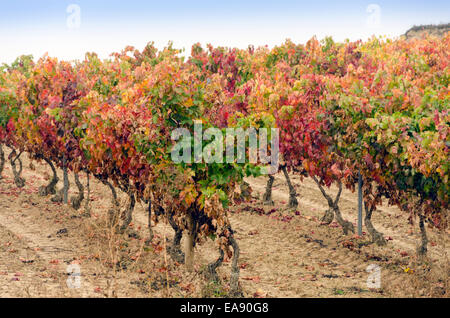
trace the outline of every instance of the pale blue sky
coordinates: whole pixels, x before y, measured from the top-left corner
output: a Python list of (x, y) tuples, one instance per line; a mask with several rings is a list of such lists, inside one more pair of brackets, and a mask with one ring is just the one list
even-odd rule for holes
[[(95, 1), (79, 0), (27, 0), (0, 0), (0, 62), (10, 62), (20, 54), (32, 54), (36, 57), (42, 56), (45, 52), (62, 59), (82, 59), (86, 51), (94, 51), (104, 57), (131, 44), (141, 50), (148, 41), (154, 41), (158, 47), (163, 47), (170, 40), (174, 42), (175, 47), (186, 48), (188, 53), (192, 44), (197, 42), (245, 48), (250, 44), (257, 46), (266, 44), (270, 46), (281, 44), (287, 37), (302, 44), (314, 35), (320, 38), (330, 35), (337, 40), (352, 39), (366, 39), (372, 35), (386, 35), (392, 37), (400, 35), (413, 25), (450, 22), (450, 1), (419, 1), (415, 0), (403, 1), (332, 1), (328, 0), (304, 1), (285, 0), (271, 1), (260, 0), (242, 1), (231, 0), (225, 1), (178, 1), (156, 1), (130, 0), (126, 1), (104, 0)], [(67, 13), (67, 9), (72, 3), (80, 7), (79, 26), (73, 11)]]

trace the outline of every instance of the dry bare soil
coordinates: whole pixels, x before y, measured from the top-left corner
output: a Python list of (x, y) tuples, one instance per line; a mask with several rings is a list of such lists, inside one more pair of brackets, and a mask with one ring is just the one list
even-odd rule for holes
[[(166, 251), (173, 238), (173, 229), (163, 221), (154, 227), (155, 237), (150, 245), (144, 244), (148, 236), (146, 207), (138, 203), (133, 213), (133, 222), (124, 234), (118, 234), (107, 226), (106, 216), (111, 204), (111, 194), (106, 186), (91, 179), (91, 217), (85, 217), (83, 208), (78, 211), (38, 195), (38, 187), (48, 183), (51, 171), (45, 163), (33, 163), (30, 167), (30, 161), (23, 155), (25, 187), (19, 190), (13, 182), (11, 167), (7, 166), (0, 181), (0, 297), (227, 297), (231, 260), (227, 260), (219, 269), (220, 283), (209, 283), (203, 277), (202, 270), (219, 256), (217, 244), (210, 239), (196, 247), (195, 273), (186, 273), (183, 266), (170, 258)], [(261, 201), (267, 178), (247, 179), (253, 189), (253, 199), (249, 202), (232, 208), (229, 215), (241, 252), (239, 263), (240, 269), (240, 284), (245, 297), (449, 297), (449, 230), (439, 232), (427, 226), (429, 239), (428, 258), (420, 260), (416, 258), (416, 249), (419, 243), (418, 225), (408, 223), (408, 216), (393, 207), (382, 206), (373, 217), (374, 226), (389, 239), (387, 246), (380, 247), (370, 243), (370, 236), (343, 235), (341, 228), (334, 222), (328, 226), (320, 225), (320, 219), (328, 204), (310, 178), (301, 181), (294, 175), (293, 180), (298, 194), (299, 206), (295, 211), (287, 209), (289, 190), (282, 174), (277, 174), (273, 191), (274, 206), (264, 206)], [(356, 194), (344, 190), (340, 203), (341, 210), (345, 218), (356, 225), (357, 209)], [(366, 282), (377, 273), (369, 271), (376, 265), (380, 270), (380, 288), (372, 288)], [(80, 277), (68, 274), (69, 264), (80, 267)], [(69, 197), (77, 193), (72, 176)], [(126, 196), (121, 193), (121, 204), (126, 206)], [(70, 288), (75, 286), (78, 278), (81, 288)], [(336, 193), (337, 189), (332, 187), (329, 193)], [(86, 185), (86, 176), (79, 178)]]

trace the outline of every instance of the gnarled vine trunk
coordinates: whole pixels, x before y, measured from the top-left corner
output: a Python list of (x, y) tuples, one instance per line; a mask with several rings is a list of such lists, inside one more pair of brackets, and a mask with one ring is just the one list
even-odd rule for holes
[(168, 249), (169, 254), (173, 260), (177, 261), (179, 263), (184, 263), (185, 259), (185, 254), (182, 252), (181, 247), (181, 241), (183, 232), (173, 219), (172, 215), (169, 215), (168, 218), (169, 224), (171, 225), (175, 232), (172, 244)]
[(188, 210), (188, 214), (186, 216), (187, 225), (185, 245), (185, 261), (186, 269), (189, 273), (194, 271), (194, 249), (195, 227), (195, 222), (192, 214)]
[(269, 178), (267, 183), (266, 190), (263, 196), (263, 200), (264, 204), (269, 205), (273, 205), (274, 203), (272, 199), (272, 189), (275, 178), (271, 175), (268, 175)]
[(323, 225), (327, 225), (331, 224), (334, 219), (334, 213), (333, 209), (327, 209), (325, 213), (322, 217), (321, 220), (321, 224)]
[(78, 210), (81, 206), (81, 204), (84, 198), (84, 187), (81, 182), (80, 182), (78, 173), (74, 173), (75, 184), (77, 185), (78, 191), (78, 195), (76, 196), (71, 197), (71, 199), (72, 207), (76, 210)]
[(128, 195), (129, 197), (129, 203), (126, 209), (123, 214), (124, 221), (120, 229), (120, 230), (122, 233), (127, 229), (130, 224), (132, 220), (132, 213), (134, 209), (136, 201), (135, 196), (131, 191), (130, 191)]
[(2, 174), (4, 169), (5, 163), (5, 155), (2, 144), (0, 144), (0, 179), (2, 179)]
[(224, 251), (221, 249), (219, 249), (219, 256), (217, 260), (209, 264), (208, 265), (204, 274), (204, 275), (208, 281), (209, 280), (215, 282), (219, 282), (220, 280), (216, 270), (217, 270), (218, 267), (222, 265), (224, 258)]
[(68, 204), (68, 195), (69, 185), (68, 172), (66, 159), (64, 156), (63, 161), (63, 181), (64, 185), (63, 190), (63, 202), (64, 204)]
[(316, 177), (313, 177), (313, 179), (318, 186), (322, 194), (327, 200), (329, 206), (332, 211), (334, 211), (335, 216), (337, 221), (341, 226), (343, 230), (344, 235), (347, 235), (350, 230), (353, 233), (355, 233), (354, 226), (352, 223), (344, 219), (343, 218), (338, 205), (339, 201), (342, 191), (342, 184), (340, 181), (338, 184), (338, 192), (336, 196), (335, 200), (334, 200), (328, 195), (323, 187), (317, 179)]
[(91, 216), (90, 205), (89, 207), (90, 199), (90, 176), (89, 172), (86, 172), (87, 184), (87, 197), (85, 203), (85, 215), (89, 217)]
[(39, 195), (41, 196), (45, 196), (56, 193), (56, 186), (59, 180), (56, 169), (53, 163), (47, 158), (43, 158), (43, 159), (50, 167), (52, 171), (52, 178), (47, 186), (41, 186), (38, 190)]
[(51, 201), (54, 202), (60, 203), (64, 202), (64, 194), (67, 190), (67, 193), (70, 186), (70, 183), (68, 179), (67, 179), (63, 185), (63, 187), (58, 190), (57, 191), (55, 195), (51, 198)]
[[(25, 186), (25, 179), (22, 178), (21, 175), (22, 170), (23, 166), (22, 167), (22, 162), (20, 159), (22, 152), (20, 152), (16, 157), (16, 152), (14, 149), (13, 151), (10, 155), (10, 162), (12, 169), (12, 170), (14, 177), (14, 181), (17, 187), (21, 188)], [(17, 170), (16, 160), (19, 164), (19, 170)]]
[(298, 202), (296, 197), (297, 195), (296, 191), (294, 187), (291, 182), (286, 166), (283, 166), (282, 169), (283, 172), (287, 182), (289, 189), (289, 201), (288, 206), (291, 208), (295, 208), (298, 206)]
[(70, 185), (70, 183), (68, 177), (68, 171), (66, 165), (66, 160), (64, 157), (63, 162), (63, 187), (57, 191), (55, 195), (51, 199), (52, 202), (63, 203), (67, 204), (68, 200), (68, 193)]
[(365, 225), (372, 238), (372, 242), (373, 242), (380, 246), (386, 245), (387, 243), (383, 235), (383, 233), (377, 231), (374, 227), (371, 221), (372, 212), (376, 209), (372, 207), (370, 208), (369, 208), (367, 203), (364, 204), (365, 212), (365, 220), (364, 218)]
[(426, 256), (427, 252), (428, 239), (427, 237), (426, 230), (424, 222), (425, 222), (425, 218), (423, 215), (419, 215), (419, 226), (421, 234), (421, 244), (418, 249), (418, 253), (420, 257)]
[(116, 226), (119, 220), (118, 219), (118, 215), (120, 211), (117, 193), (113, 185), (107, 180), (101, 177), (96, 176), (98, 180), (99, 180), (110, 189), (112, 195), (111, 200), (112, 207), (108, 210), (109, 220), (111, 226)]
[(154, 235), (151, 223), (152, 203), (151, 199), (150, 199), (147, 201), (148, 205), (148, 210), (147, 208), (148, 214), (148, 223), (149, 237), (146, 241), (146, 244), (149, 245), (152, 241), (154, 237)]
[(232, 245), (233, 251), (233, 255), (231, 267), (230, 282), (230, 296), (233, 297), (241, 297), (243, 296), (239, 283), (239, 279), (240, 269), (238, 265), (238, 261), (240, 253), (240, 250), (236, 240), (235, 240), (230, 227), (231, 236), (230, 234), (229, 240), (231, 247)]

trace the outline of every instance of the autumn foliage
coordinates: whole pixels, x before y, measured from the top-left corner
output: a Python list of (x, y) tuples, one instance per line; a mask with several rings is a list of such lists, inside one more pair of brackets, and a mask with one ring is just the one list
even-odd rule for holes
[[(49, 160), (59, 167), (65, 166), (73, 172), (85, 171), (102, 180), (109, 181), (138, 200), (151, 201), (154, 209), (162, 209), (171, 215), (180, 228), (194, 231), (196, 240), (208, 237), (219, 237), (220, 245), (227, 252), (232, 231), (227, 216), (227, 207), (240, 199), (240, 188), (246, 175), (260, 176), (259, 167), (251, 164), (226, 163), (220, 164), (190, 163), (175, 164), (169, 156), (174, 143), (170, 135), (175, 128), (186, 128), (192, 132), (194, 121), (201, 121), (205, 127), (225, 128), (238, 126), (275, 127), (280, 129), (280, 153), (289, 171), (314, 178), (323, 191), (334, 183), (354, 190), (359, 171), (364, 179), (364, 200), (367, 208), (373, 212), (383, 199), (412, 215), (420, 215), (437, 227), (445, 227), (450, 193), (449, 178), (450, 117), (449, 112), (449, 55), (450, 35), (440, 39), (430, 37), (413, 40), (386, 40), (375, 38), (366, 41), (335, 43), (330, 37), (320, 42), (314, 38), (303, 46), (289, 41), (272, 49), (262, 48), (235, 49), (194, 46), (188, 60), (170, 45), (159, 52), (151, 43), (140, 52), (130, 47), (103, 60), (91, 52), (82, 61), (68, 62), (45, 56), (35, 62), (29, 57), (20, 57), (14, 64), (2, 66), (0, 74), (0, 143), (18, 152), (27, 152), (32, 158)], [(195, 223), (186, 222), (186, 218), (192, 218)]]

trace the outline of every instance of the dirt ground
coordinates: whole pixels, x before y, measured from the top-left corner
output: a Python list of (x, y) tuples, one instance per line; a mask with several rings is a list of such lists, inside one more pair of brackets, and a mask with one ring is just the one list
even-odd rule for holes
[[(51, 171), (45, 163), (32, 163), (23, 155), (25, 187), (19, 190), (13, 182), (11, 167), (7, 164), (0, 183), (0, 297), (227, 297), (230, 266), (229, 259), (218, 270), (222, 283), (207, 283), (201, 274), (206, 265), (219, 256), (217, 244), (209, 240), (196, 247), (195, 273), (186, 273), (183, 266), (172, 259), (167, 253), (174, 231), (164, 221), (154, 227), (155, 237), (150, 245), (144, 244), (148, 236), (146, 207), (138, 203), (133, 213), (133, 222), (124, 234), (118, 234), (107, 226), (106, 216), (111, 204), (111, 194), (106, 186), (91, 179), (91, 217), (85, 217), (83, 207), (79, 211), (38, 195), (38, 187), (48, 183)], [(298, 195), (299, 206), (295, 211), (287, 208), (289, 190), (281, 172), (276, 177), (273, 190), (274, 207), (261, 204), (267, 178), (247, 179), (253, 190), (253, 199), (249, 202), (232, 208), (229, 215), (241, 252), (239, 263), (240, 269), (240, 283), (245, 297), (449, 297), (450, 267), (448, 262), (450, 234), (449, 230), (439, 232), (427, 226), (429, 241), (427, 258), (419, 260), (415, 255), (419, 242), (418, 224), (408, 224), (407, 216), (396, 208), (383, 206), (373, 215), (373, 224), (388, 240), (387, 246), (380, 247), (370, 243), (370, 236), (343, 235), (341, 228), (334, 222), (327, 226), (321, 225), (320, 219), (327, 207), (327, 202), (311, 179), (300, 180), (292, 176)], [(344, 217), (357, 225), (357, 194), (344, 190), (339, 204)], [(379, 272), (380, 286), (367, 284)], [(77, 194), (72, 175), (69, 197)], [(126, 196), (121, 193), (121, 204), (126, 206)], [(69, 267), (81, 270), (78, 277)], [(86, 177), (82, 174), (80, 181), (86, 185)], [(335, 194), (338, 190), (333, 187), (328, 192)]]

